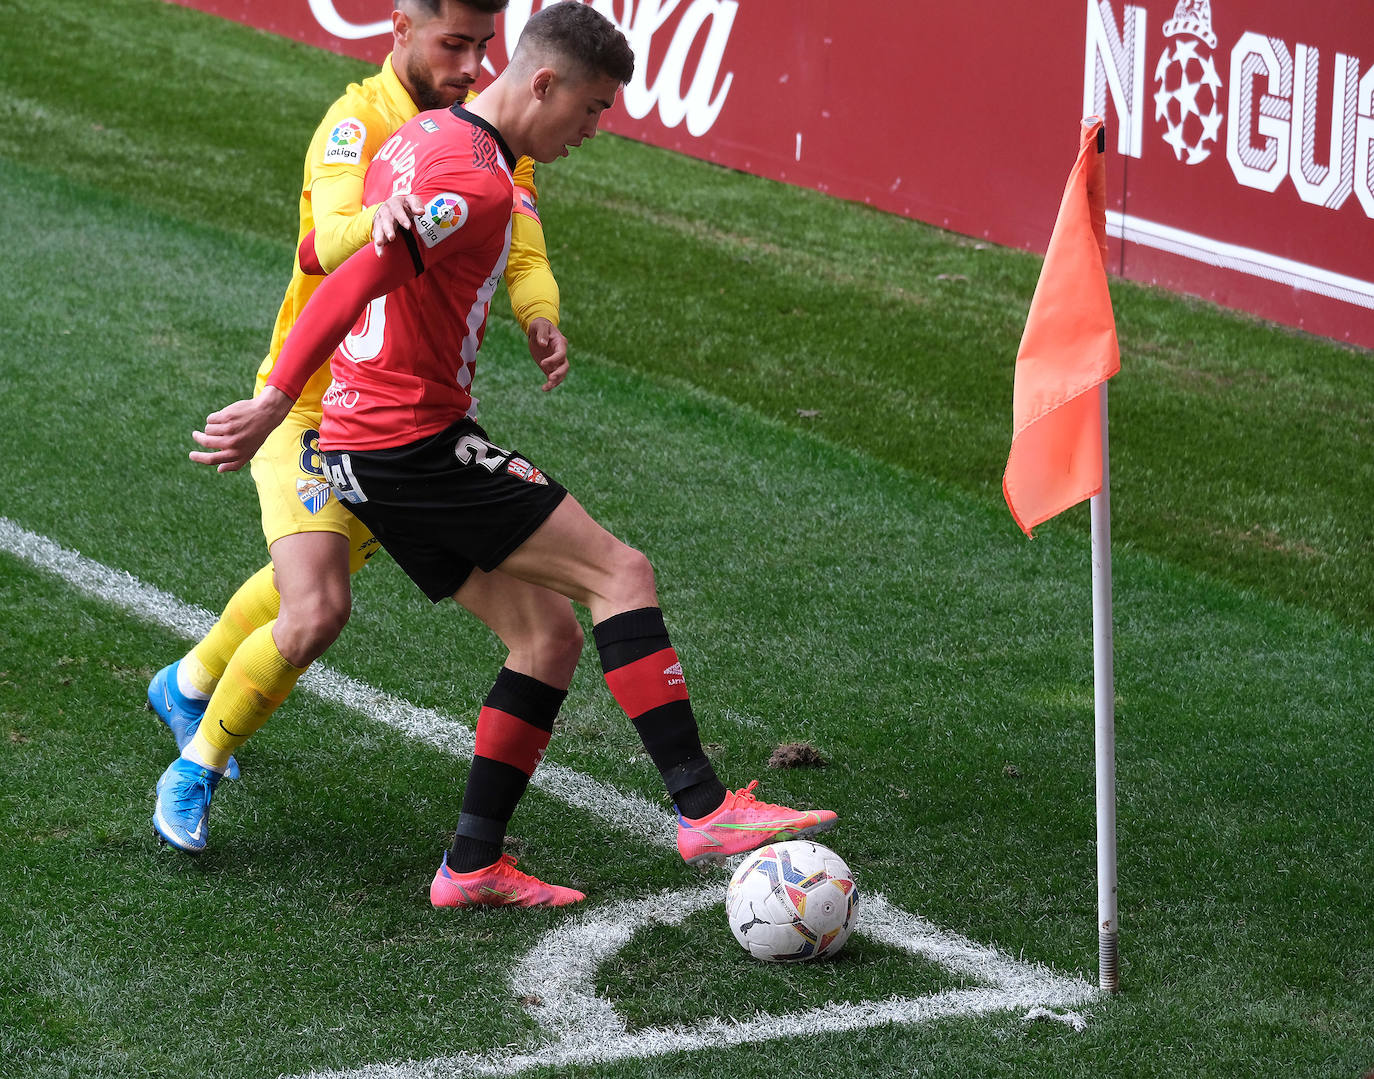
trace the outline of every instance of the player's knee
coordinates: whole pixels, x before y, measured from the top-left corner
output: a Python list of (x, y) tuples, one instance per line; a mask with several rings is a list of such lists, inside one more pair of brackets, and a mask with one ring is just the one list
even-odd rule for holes
[(612, 569), (612, 589), (613, 597), (619, 604), (627, 607), (652, 606), (657, 604), (655, 575), (651, 564), (646, 556), (634, 548), (622, 544), (616, 555)]
[(584, 643), (584, 633), (574, 614), (570, 605), (565, 605), (559, 615), (545, 616), (521, 626), (519, 632), (503, 634), (503, 638), (510, 649), (513, 658), (540, 671), (540, 678), (565, 685), (571, 678), (581, 657)]
[(557, 668), (566, 671), (569, 679), (580, 660), (585, 641), (584, 632), (569, 606), (564, 617), (548, 622), (544, 632), (545, 638), (540, 647), (551, 663)]
[(299, 667), (315, 660), (327, 650), (341, 634), (351, 615), (351, 594), (321, 591), (288, 603), (284, 602), (278, 620), (278, 641), (284, 657)]

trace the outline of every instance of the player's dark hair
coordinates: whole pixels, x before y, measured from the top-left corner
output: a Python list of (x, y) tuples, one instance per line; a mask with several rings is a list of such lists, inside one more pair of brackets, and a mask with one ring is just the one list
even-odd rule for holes
[[(485, 14), (497, 15), (502, 13), (508, 5), (509, 0), (450, 0)], [(446, 0), (409, 0), (409, 2), (427, 11), (430, 15), (435, 16), (439, 15)], [(394, 7), (399, 9), (406, 0), (394, 0)]]
[(634, 70), (634, 55), (625, 37), (611, 21), (581, 0), (561, 0), (542, 9), (530, 17), (523, 30), (515, 51), (531, 50), (538, 53), (548, 52), (567, 58), (587, 71), (613, 78), (623, 85), (630, 81)]

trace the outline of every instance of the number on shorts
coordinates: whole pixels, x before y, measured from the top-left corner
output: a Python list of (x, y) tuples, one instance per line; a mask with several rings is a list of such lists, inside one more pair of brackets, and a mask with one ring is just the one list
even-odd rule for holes
[(461, 437), (455, 447), (455, 455), (462, 464), (480, 464), (493, 474), (509, 459), (509, 454), (477, 436), (468, 434)]
[(300, 441), (302, 449), (300, 460), (300, 471), (309, 475), (324, 477), (323, 461), (320, 454), (318, 442), (318, 431), (309, 429), (302, 432)]

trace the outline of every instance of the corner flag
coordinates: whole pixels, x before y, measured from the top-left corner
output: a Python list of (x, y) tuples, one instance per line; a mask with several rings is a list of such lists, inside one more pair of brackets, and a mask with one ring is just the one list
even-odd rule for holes
[(1004, 495), (1015, 521), (1029, 537), (1032, 528), (1100, 491), (1102, 483), (1102, 433), (1097, 394), (1090, 391), (1119, 371), (1119, 353), (1106, 275), (1105, 182), (1104, 126), (1099, 118), (1082, 120), (1079, 155), (1067, 183), (1016, 359), (1013, 411), (1013, 439), (1003, 480)]
[(1116, 830), (1113, 639), (1111, 573), (1107, 380), (1119, 371), (1120, 358), (1106, 276), (1105, 185), (1105, 132), (1101, 118), (1089, 117), (1081, 122), (1079, 155), (1068, 181), (1031, 306), (1016, 363), (1013, 408), (1013, 437), (1003, 484), (1005, 498), (1017, 524), (1030, 536), (1032, 528), (1083, 500), (1091, 499), (1091, 565), (1093, 604), (1099, 984), (1105, 992), (1118, 992), (1118, 916)]

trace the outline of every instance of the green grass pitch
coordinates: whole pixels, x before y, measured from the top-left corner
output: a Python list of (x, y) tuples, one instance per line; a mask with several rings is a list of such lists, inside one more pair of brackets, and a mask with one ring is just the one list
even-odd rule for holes
[[(541, 174), (541, 203), (575, 362), (568, 384), (547, 396), (500, 298), (477, 376), (485, 426), (570, 487), (607, 527), (651, 556), (712, 759), (732, 785), (759, 778), (768, 799), (835, 807), (842, 823), (828, 838), (883, 914), (833, 962), (776, 970), (744, 956), (714, 903), (648, 924), (582, 971), (575, 946), (596, 913), (655, 911), (727, 879), (685, 867), (652, 827), (668, 815), (657, 777), (607, 693), (589, 647), (537, 785), (513, 821), (513, 850), (531, 870), (589, 892), (587, 911), (435, 913), (425, 893), (461, 801), (462, 739), (502, 657), (490, 635), (457, 611), (431, 608), (387, 559), (357, 580), (354, 621), (324, 662), (362, 687), (362, 706), (301, 691), (240, 754), (245, 777), (216, 794), (210, 851), (196, 861), (156, 848), (149, 825), (154, 785), (174, 746), (142, 703), (148, 677), (188, 646), (177, 612), (215, 609), (264, 558), (251, 482), (189, 465), (190, 433), (208, 410), (247, 392), (288, 273), (301, 151), (324, 106), (368, 67), (153, 0), (0, 2), (0, 294), (0, 887), (0, 1077), (367, 1075), (695, 1076), (1363, 1076), (1374, 1067), (1374, 779), (1369, 698), (1374, 682), (1374, 356), (1130, 284), (1113, 282), (1124, 363), (1112, 389), (1122, 996), (1056, 1008), (1088, 1023), (1026, 1022), (1030, 1003), (985, 1005), (1012, 970), (1039, 987), (1096, 981), (1090, 592), (1086, 509), (1073, 510), (1025, 541), (1001, 501), (1014, 357), (1039, 260), (604, 135)], [(778, 742), (805, 740), (831, 763), (821, 770), (771, 771), (764, 764)], [(964, 942), (983, 958), (961, 964), (902, 944), (918, 920), (926, 940)], [(424, 738), (374, 718), (384, 693), (427, 715)], [(81, 553), (61, 575), (45, 560), (54, 549)], [(622, 1050), (592, 1061), (589, 1031)]]

